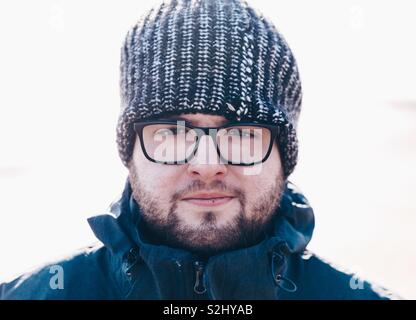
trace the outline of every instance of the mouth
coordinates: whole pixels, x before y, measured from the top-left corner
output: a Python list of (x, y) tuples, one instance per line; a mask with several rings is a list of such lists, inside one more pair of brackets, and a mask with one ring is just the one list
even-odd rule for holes
[(233, 200), (235, 197), (231, 195), (216, 193), (199, 193), (182, 198), (181, 201), (195, 205), (199, 206), (210, 207), (222, 205), (227, 203)]

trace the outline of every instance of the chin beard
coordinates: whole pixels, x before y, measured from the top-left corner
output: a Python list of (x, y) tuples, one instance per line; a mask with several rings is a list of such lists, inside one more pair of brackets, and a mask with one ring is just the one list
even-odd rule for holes
[(218, 254), (225, 251), (236, 250), (254, 245), (262, 241), (268, 235), (272, 228), (272, 220), (277, 210), (285, 184), (282, 179), (277, 179), (272, 188), (261, 197), (257, 201), (250, 211), (250, 217), (246, 213), (246, 202), (243, 193), (239, 191), (240, 210), (233, 220), (226, 225), (219, 227), (214, 213), (208, 210), (203, 215), (202, 222), (196, 227), (187, 226), (179, 217), (176, 204), (174, 200), (167, 215), (160, 210), (158, 204), (149, 193), (145, 192), (136, 179), (132, 185), (134, 198), (139, 206), (142, 219), (139, 227), (144, 239), (151, 243), (183, 249), (203, 257)]
[(166, 221), (155, 220), (153, 215), (143, 214), (143, 223), (141, 227), (141, 232), (145, 232), (147, 239), (151, 242), (187, 250), (201, 256), (211, 256), (226, 251), (235, 250), (255, 245), (265, 238), (271, 226), (270, 221), (273, 215), (271, 214), (265, 219), (259, 220), (247, 219), (242, 209), (231, 222), (224, 226), (220, 227), (216, 225), (216, 219), (214, 213), (208, 211), (204, 213), (204, 218), (202, 223), (197, 227), (188, 227), (181, 222), (178, 217), (175, 206), (171, 210)]

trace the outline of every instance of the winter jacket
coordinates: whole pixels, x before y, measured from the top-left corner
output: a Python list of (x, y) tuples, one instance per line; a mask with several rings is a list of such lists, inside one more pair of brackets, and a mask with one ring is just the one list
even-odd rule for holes
[(120, 199), (110, 205), (108, 212), (88, 219), (90, 225), (100, 244), (88, 247), (64, 259), (46, 265), (32, 272), (25, 274), (10, 282), (0, 284), (0, 299), (250, 299), (388, 299), (395, 297), (383, 288), (377, 287), (350, 274), (342, 272), (306, 249), (311, 238), (314, 227), (314, 213), (307, 200), (294, 185), (288, 182), (273, 220), (273, 231), (260, 243), (246, 248), (230, 251), (213, 256), (205, 261), (189, 251), (148, 242), (141, 232), (142, 217), (138, 206), (132, 195), (131, 187), (127, 179), (126, 185)]

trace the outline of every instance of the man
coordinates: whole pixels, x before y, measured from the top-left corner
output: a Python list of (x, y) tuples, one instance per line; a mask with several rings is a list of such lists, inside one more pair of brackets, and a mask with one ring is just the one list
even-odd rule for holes
[(306, 250), (314, 227), (314, 214), (305, 197), (287, 180), (297, 161), (297, 143), (296, 128), (301, 106), (301, 85), (296, 62), (287, 43), (271, 22), (241, 0), (181, 0), (162, 4), (143, 17), (128, 33), (121, 52), (121, 90), (122, 106), (117, 129), (117, 140), (121, 159), (130, 172), (121, 198), (110, 206), (109, 213), (88, 219), (93, 231), (103, 245), (91, 247), (64, 260), (48, 265), (1, 286), (0, 294), (2, 299), (384, 299), (388, 296), (368, 283), (336, 269)]

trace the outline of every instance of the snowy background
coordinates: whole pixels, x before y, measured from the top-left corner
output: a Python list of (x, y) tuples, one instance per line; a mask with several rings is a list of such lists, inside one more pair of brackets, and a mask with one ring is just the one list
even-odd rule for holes
[[(272, 20), (288, 41), (298, 61), (304, 90), (303, 110), (299, 124), (300, 150), (299, 164), (291, 179), (305, 194), (313, 206), (316, 214), (316, 228), (310, 248), (323, 257), (359, 273), (364, 277), (389, 288), (404, 297), (416, 299), (416, 167), (416, 42), (415, 2), (411, 1), (289, 1), (251, 0), (252, 4)], [(86, 221), (87, 217), (104, 212), (108, 205), (122, 190), (127, 173), (117, 155), (115, 140), (115, 129), (119, 105), (118, 78), (119, 52), (125, 33), (155, 1), (48, 1), (0, 1), (0, 280), (8, 279), (32, 267), (95, 241)]]

